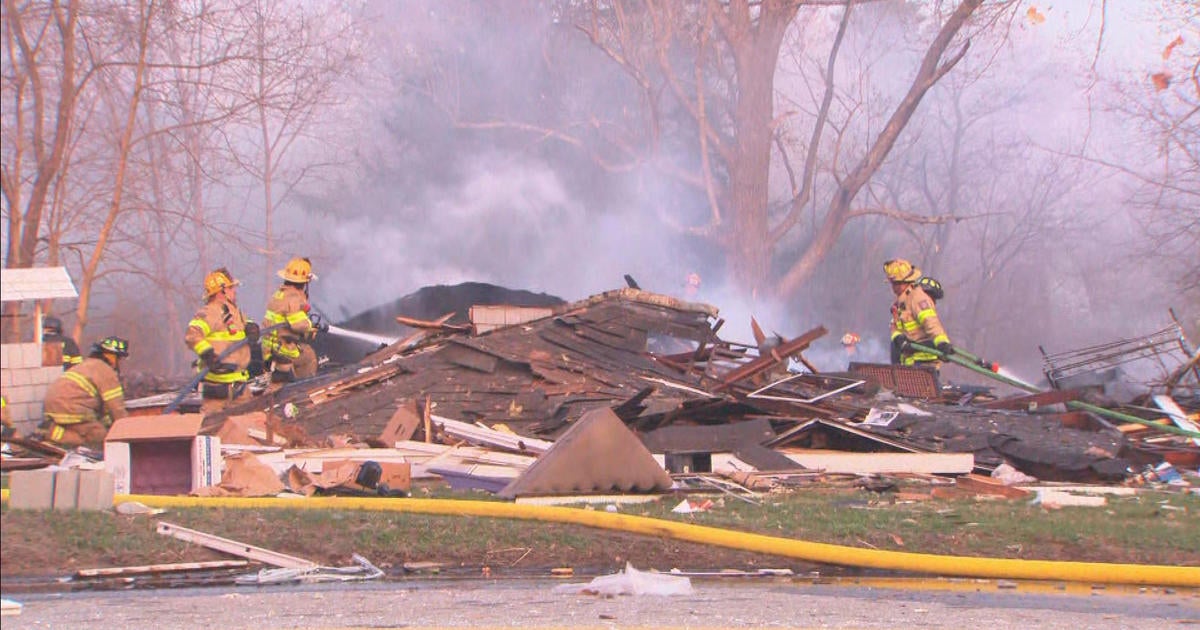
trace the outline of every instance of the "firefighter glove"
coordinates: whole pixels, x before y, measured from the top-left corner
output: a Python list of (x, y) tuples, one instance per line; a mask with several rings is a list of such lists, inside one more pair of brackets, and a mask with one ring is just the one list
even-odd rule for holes
[(252, 343), (257, 343), (260, 338), (260, 326), (255, 322), (246, 322), (244, 331), (246, 338)]
[(3, 439), (7, 439), (15, 437), (15, 428), (11, 426), (5, 425), (0, 430), (0, 435)]
[(213, 372), (218, 364), (215, 350), (209, 348), (200, 355), (200, 358), (206, 368)]
[(954, 347), (948, 342), (941, 342), (936, 345), (937, 350), (943, 354), (947, 356), (953, 355), (955, 351)]
[(911, 342), (903, 335), (898, 335), (892, 338), (892, 344), (893, 348), (897, 353), (902, 354), (910, 350), (911, 348)]
[(318, 315), (315, 314), (310, 317), (314, 331), (324, 332), (328, 332), (329, 328), (329, 324), (322, 318)]

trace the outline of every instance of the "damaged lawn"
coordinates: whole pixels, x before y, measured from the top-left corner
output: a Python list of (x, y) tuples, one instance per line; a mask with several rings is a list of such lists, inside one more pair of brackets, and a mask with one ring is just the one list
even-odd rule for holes
[[(755, 506), (730, 497), (712, 498), (714, 506), (704, 513), (672, 514), (679, 498), (619, 508), (622, 512), (802, 540), (922, 553), (1033, 559), (1200, 566), (1200, 539), (1194, 535), (1195, 514), (1200, 511), (1200, 496), (1146, 491), (1135, 496), (1109, 497), (1105, 507), (1048, 509), (1023, 501), (938, 500), (899, 503), (888, 493), (816, 487), (800, 492), (767, 495), (765, 505)], [(346, 564), (352, 553), (359, 553), (392, 574), (401, 574), (405, 563), (433, 562), (452, 575), (478, 575), (487, 566), (491, 575), (547, 575), (552, 568), (571, 567), (579, 574), (618, 570), (627, 560), (642, 568), (694, 570), (790, 568), (798, 572), (836, 573), (840, 570), (814, 566), (792, 559), (572, 525), (517, 520), (434, 516), (389, 512), (269, 509), (188, 509), (171, 510), (160, 518), (190, 528), (335, 566)], [(221, 554), (155, 534), (155, 518), (110, 513), (13, 511), (6, 508), (0, 518), (3, 552), (0, 561), (3, 576), (63, 576), (87, 568), (224, 559)]]

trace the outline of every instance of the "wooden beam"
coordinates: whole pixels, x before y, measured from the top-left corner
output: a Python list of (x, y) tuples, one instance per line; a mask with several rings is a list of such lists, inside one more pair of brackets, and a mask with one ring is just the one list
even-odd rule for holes
[(157, 533), (226, 553), (232, 555), (279, 567), (290, 568), (314, 568), (318, 564), (305, 559), (288, 555), (206, 533), (182, 527), (171, 523), (160, 521), (157, 526)]
[(449, 313), (435, 320), (423, 320), (401, 316), (396, 316), (396, 321), (401, 324), (412, 328), (432, 330), (441, 330), (465, 332), (470, 332), (472, 327), (468, 324), (462, 325), (445, 323), (454, 316), (454, 313)]
[(225, 560), (221, 561), (191, 562), (118, 567), (110, 567), (78, 570), (74, 576), (82, 578), (124, 576), (163, 573), (237, 568), (246, 567), (250, 562), (246, 560)]
[(998, 496), (1013, 499), (1024, 498), (1029, 495), (1030, 491), (1020, 488), (1008, 486), (992, 478), (974, 474), (967, 474), (956, 478), (955, 483), (957, 488), (979, 495)]
[(776, 348), (769, 354), (758, 358), (726, 374), (714, 391), (721, 391), (730, 387), (738, 382), (752, 377), (768, 370), (784, 360), (788, 357), (805, 349), (815, 340), (827, 334), (828, 330), (821, 325), (798, 337), (782, 344)]
[(552, 446), (554, 442), (524, 436), (508, 432), (504, 432), (438, 416), (426, 414), (430, 421), (435, 421), (447, 435), (466, 440), (469, 443), (503, 449), (509, 451), (533, 453), (538, 454), (546, 452)]
[(1006, 410), (1029, 410), (1056, 404), (1064, 403), (1078, 399), (1080, 393), (1075, 390), (1054, 390), (1041, 393), (1005, 398), (976, 405), (983, 408)]
[(424, 433), (424, 438), (426, 443), (431, 443), (433, 442), (431, 415), (431, 397), (426, 395), (423, 407), (422, 413)]

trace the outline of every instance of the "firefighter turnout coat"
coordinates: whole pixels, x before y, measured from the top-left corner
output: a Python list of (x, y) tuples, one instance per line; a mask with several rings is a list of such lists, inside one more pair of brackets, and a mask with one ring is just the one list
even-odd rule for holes
[(303, 290), (295, 286), (284, 284), (268, 300), (264, 321), (266, 327), (282, 324), (287, 324), (273, 331), (262, 339), (264, 360), (272, 358), (278, 363), (294, 363), (302, 353), (298, 343), (300, 339), (309, 335), (314, 329), (308, 314), (310, 307), (307, 296)]
[(45, 416), (57, 425), (71, 425), (97, 420), (108, 427), (113, 421), (129, 416), (124, 403), (124, 394), (117, 371), (103, 358), (89, 357), (66, 372), (49, 386), (44, 403)]
[(203, 379), (209, 383), (228, 385), (248, 381), (249, 375), (247, 369), (251, 359), (251, 352), (246, 340), (245, 330), (246, 320), (237, 305), (219, 297), (208, 302), (198, 311), (189, 323), (185, 336), (185, 342), (198, 356), (210, 349), (214, 351), (218, 357), (231, 346), (241, 343), (239, 347), (220, 359), (221, 363), (231, 364), (234, 368), (230, 373), (215, 374), (210, 370)]
[(64, 372), (65, 371), (83, 362), (83, 358), (78, 345), (73, 338), (63, 335), (44, 335), (42, 344), (57, 343), (61, 344), (62, 352), (62, 363)]
[[(949, 339), (937, 315), (934, 301), (922, 288), (915, 284), (908, 284), (902, 293), (896, 297), (891, 309), (892, 318), (891, 337), (893, 344), (898, 336), (905, 336), (908, 340), (932, 347), (940, 343), (949, 343)], [(903, 365), (910, 366), (916, 363), (935, 362), (939, 360), (939, 356), (926, 352), (907, 352), (900, 358)]]

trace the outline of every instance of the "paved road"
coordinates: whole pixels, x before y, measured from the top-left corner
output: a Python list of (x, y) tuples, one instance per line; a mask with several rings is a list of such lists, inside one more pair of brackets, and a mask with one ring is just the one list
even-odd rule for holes
[(410, 628), (433, 627), (672, 627), (705, 628), (762, 627), (841, 628), (1026, 628), (1099, 629), (1164, 628), (1200, 622), (1200, 590), (1078, 589), (1053, 593), (1054, 588), (963, 581), (915, 590), (877, 586), (820, 584), (787, 580), (762, 581), (692, 580), (692, 595), (602, 597), (554, 592), (563, 581), (531, 580), (445, 580), (295, 587), (223, 587), (90, 593), (5, 595), (24, 604), (22, 615), (4, 618), (3, 630), (30, 628), (74, 628), (136, 630), (188, 628), (326, 628), (335, 627)]

